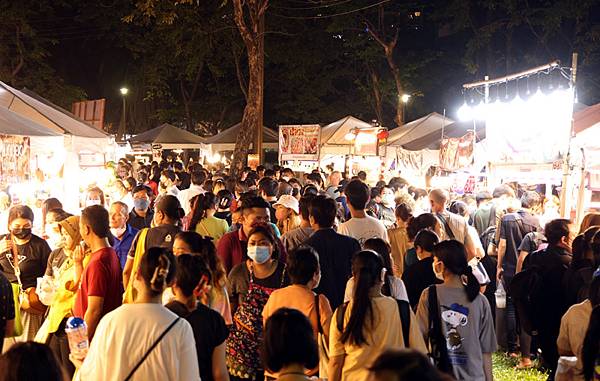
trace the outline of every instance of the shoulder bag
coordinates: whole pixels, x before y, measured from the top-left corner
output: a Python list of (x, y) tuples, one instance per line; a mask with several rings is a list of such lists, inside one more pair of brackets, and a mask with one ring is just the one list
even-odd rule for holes
[(25, 312), (37, 315), (44, 315), (48, 307), (41, 303), (34, 287), (29, 287), (28, 289), (24, 289), (20, 276), (21, 274), (18, 256), (18, 251), (16, 243), (11, 238), (12, 246), (13, 268), (19, 287), (19, 306)]
[(125, 381), (130, 381), (133, 376), (138, 369), (144, 362), (149, 355), (160, 342), (166, 335), (176, 324), (180, 319), (180, 317), (177, 317), (166, 329), (157, 339), (153, 344), (146, 352), (131, 371), (126, 378)]

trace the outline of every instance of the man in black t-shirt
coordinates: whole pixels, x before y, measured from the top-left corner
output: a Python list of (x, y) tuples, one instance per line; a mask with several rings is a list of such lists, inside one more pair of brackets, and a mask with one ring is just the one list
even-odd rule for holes
[[(540, 196), (537, 192), (529, 191), (525, 191), (520, 200), (522, 208), (518, 212), (506, 214), (501, 220), (500, 227), (498, 249), (497, 280), (503, 282), (504, 289), (507, 290), (507, 295), (505, 313), (506, 334), (508, 350), (511, 353), (516, 353), (517, 347), (516, 337), (517, 329), (517, 324), (515, 307), (509, 292), (511, 281), (515, 274), (519, 253), (518, 249), (523, 239), (527, 233), (541, 230), (538, 218), (533, 214), (533, 210), (539, 205), (541, 200)], [(522, 353), (524, 358), (528, 357), (529, 353)]]
[(427, 230), (421, 230), (416, 236), (414, 240), (414, 245), (419, 261), (406, 269), (402, 275), (402, 279), (406, 287), (407, 293), (411, 307), (415, 311), (423, 291), (431, 285), (438, 284), (443, 282), (436, 277), (432, 267), (433, 263), (432, 251), (435, 245), (439, 242), (439, 238), (433, 231)]

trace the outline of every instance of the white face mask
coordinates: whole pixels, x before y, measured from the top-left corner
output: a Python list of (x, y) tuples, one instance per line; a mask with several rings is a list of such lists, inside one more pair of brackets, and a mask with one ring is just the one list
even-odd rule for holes
[(124, 226), (120, 228), (110, 228), (111, 233), (114, 237), (118, 238), (122, 236), (125, 232), (126, 230), (126, 226)]
[(441, 280), (443, 281), (444, 279), (443, 275), (443, 271), (439, 273), (436, 270), (436, 262), (433, 262), (432, 265), (432, 269), (437, 279)]
[(94, 200), (88, 200), (90, 199), (86, 200), (86, 207), (97, 205), (101, 205), (101, 200), (98, 199)]
[(391, 206), (390, 207), (395, 205), (395, 198), (393, 194), (384, 194), (382, 197), (382, 203), (387, 206)]

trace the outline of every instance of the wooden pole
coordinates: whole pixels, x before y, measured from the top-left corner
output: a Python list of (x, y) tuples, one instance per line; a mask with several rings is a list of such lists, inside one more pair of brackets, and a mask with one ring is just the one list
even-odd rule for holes
[(265, 13), (264, 11), (260, 17), (259, 31), (260, 35), (260, 46), (259, 50), (260, 58), (259, 58), (261, 70), (260, 77), (260, 83), (261, 95), (259, 111), (258, 116), (258, 127), (256, 135), (257, 138), (256, 147), (258, 158), (259, 165), (264, 163), (263, 150), (263, 134), (264, 112), (264, 45), (265, 23)]
[[(571, 138), (574, 132), (574, 120), (572, 115), (571, 122), (571, 127), (567, 152), (563, 161), (563, 173), (560, 197), (560, 215), (564, 218), (570, 218), (570, 208), (567, 208), (568, 198), (571, 192), (569, 192), (571, 185), (569, 182), (570, 168), (570, 152)], [(575, 92), (578, 54), (573, 52), (572, 59), (572, 66), (570, 86), (574, 95)], [(573, 97), (572, 101), (574, 101)]]

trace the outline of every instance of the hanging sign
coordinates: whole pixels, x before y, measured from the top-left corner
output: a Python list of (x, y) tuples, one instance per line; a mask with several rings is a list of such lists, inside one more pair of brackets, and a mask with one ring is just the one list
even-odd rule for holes
[(290, 161), (294, 160), (311, 161), (319, 161), (319, 152), (321, 128), (320, 125), (283, 125), (279, 127), (279, 149), (280, 161)]
[(30, 138), (22, 136), (0, 135), (0, 155), (1, 159), (0, 166), (0, 189), (4, 189), (10, 185), (24, 182), (29, 178), (30, 172)]

